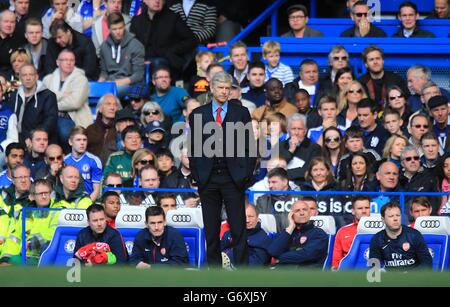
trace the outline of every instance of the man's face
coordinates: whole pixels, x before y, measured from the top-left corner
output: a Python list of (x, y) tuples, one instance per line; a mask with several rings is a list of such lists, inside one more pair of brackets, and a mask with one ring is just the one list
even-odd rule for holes
[(293, 212), (293, 217), (295, 224), (305, 224), (309, 222), (311, 216), (311, 212), (309, 208), (308, 204), (302, 201), (298, 201), (292, 205), (291, 210)]
[(15, 187), (17, 192), (21, 194), (25, 192), (29, 191), (31, 184), (30, 176), (31, 176), (30, 170), (25, 167), (19, 167), (15, 172), (13, 175), (13, 183)]
[(105, 212), (106, 217), (110, 218), (111, 219), (115, 219), (117, 215), (121, 208), (120, 199), (118, 196), (112, 195), (107, 197), (103, 204)]
[(106, 216), (104, 211), (99, 211), (97, 212), (93, 212), (89, 214), (89, 216), (88, 220), (89, 226), (94, 233), (98, 234), (102, 234), (105, 230), (107, 225), (106, 220)]
[(353, 215), (355, 220), (359, 222), (359, 221), (362, 217), (366, 217), (370, 216), (370, 201), (368, 200), (358, 200), (353, 204), (352, 213)]
[(68, 0), (53, 0), (53, 8), (57, 11), (65, 13), (67, 11), (68, 7)]
[(208, 81), (211, 82), (212, 79), (214, 75), (218, 73), (219, 72), (224, 72), (224, 71), (223, 67), (219, 66), (214, 66), (216, 67), (212, 67), (207, 75), (207, 77), (206, 75)]
[(439, 87), (435, 86), (431, 86), (433, 87), (429, 87), (423, 90), (422, 93), (421, 99), (424, 104), (427, 104), (430, 98), (434, 97), (435, 96), (441, 95), (441, 91), (440, 91)]
[(37, 131), (39, 132), (35, 132), (32, 139), (31, 138), (32, 150), (33, 152), (41, 154), (45, 153), (46, 148), (47, 150), (48, 144), (48, 134), (45, 132)]
[(15, 11), (17, 15), (23, 16), (27, 14), (29, 10), (29, 0), (15, 0), (14, 3)]
[(26, 28), (25, 36), (28, 42), (33, 46), (35, 46), (39, 44), (42, 40), (43, 34), (42, 27), (39, 25), (28, 25)]
[(418, 153), (415, 149), (410, 151), (406, 152), (402, 161), (401, 160), (401, 164), (405, 169), (407, 171), (414, 174), (415, 173), (419, 170), (420, 166), (420, 158)]
[(332, 69), (337, 70), (348, 66), (348, 57), (347, 53), (343, 50), (340, 50), (340, 51), (333, 53), (331, 59), (331, 63)]
[(21, 149), (12, 149), (9, 154), (9, 155), (5, 157), (5, 162), (9, 169), (12, 169), (19, 164), (23, 164), (24, 158), (24, 151)]
[(137, 132), (131, 132), (127, 133), (124, 140), (123, 139), (124, 147), (127, 151), (134, 152), (140, 148), (141, 148), (142, 144), (142, 140), (141, 135)]
[(304, 29), (307, 23), (308, 19), (308, 17), (306, 17), (303, 11), (299, 10), (291, 13), (288, 17), (289, 25), (293, 32), (294, 31), (300, 31)]
[(72, 33), (69, 31), (65, 32), (64, 30), (60, 29), (58, 29), (54, 38), (56, 43), (62, 48), (65, 48), (72, 44)]
[(171, 81), (170, 74), (168, 71), (164, 70), (160, 70), (158, 71), (157, 71), (154, 77), (153, 81), (152, 81), (155, 87), (158, 91), (165, 92), (169, 90)]
[(66, 167), (62, 172), (60, 179), (62, 183), (64, 188), (69, 191), (72, 192), (76, 190), (79, 184), (80, 180), (80, 174), (79, 172), (76, 168), (72, 167)]
[(51, 191), (50, 187), (45, 184), (37, 184), (35, 187), (35, 192), (34, 194), (30, 194), (30, 199), (35, 202), (38, 207), (47, 207), (50, 203), (50, 195)]
[(73, 53), (69, 52), (62, 52), (58, 57), (57, 61), (57, 65), (62, 73), (69, 75), (70, 74), (74, 71), (75, 65), (75, 57)]
[(401, 226), (401, 212), (399, 208), (389, 208), (385, 211), (385, 215), (386, 216), (382, 217), (382, 221), (385, 223), (386, 227), (387, 228), (391, 231), (396, 231), (400, 230)]
[(303, 112), (307, 111), (310, 105), (309, 97), (306, 93), (300, 92), (296, 94), (295, 93), (295, 98), (296, 106), (298, 110)]
[(417, 70), (412, 70), (407, 73), (407, 80), (408, 88), (415, 93), (420, 95), (421, 94), (423, 85), (428, 81), (425, 75), (419, 71)]
[(61, 147), (53, 145), (51, 145), (47, 148), (46, 152), (46, 156), (45, 159), (47, 164), (52, 168), (52, 164), (53, 166), (54, 164), (57, 169), (61, 169), (61, 168), (63, 164), (63, 153)]
[(431, 207), (427, 207), (419, 203), (412, 203), (411, 208), (411, 214), (413, 218), (414, 222), (418, 217), (425, 216), (430, 216), (432, 211)]
[[(105, 181), (104, 185), (110, 187), (122, 187), (122, 178), (120, 177), (112, 176), (108, 176)], [(121, 194), (121, 191), (119, 190), (112, 190), (119, 194)]]
[(147, 6), (150, 11), (154, 13), (158, 13), (158, 12), (162, 11), (163, 8), (165, 3), (165, 0), (144, 0), (144, 2)]
[(15, 14), (12, 12), (7, 11), (3, 12), (3, 17), (1, 18), (0, 25), (0, 32), (4, 35), (10, 35), (14, 32), (16, 24)]
[(242, 47), (238, 47), (231, 50), (230, 59), (234, 66), (238, 71), (243, 71), (247, 65), (248, 63), (248, 57), (246, 48)]
[(157, 216), (149, 216), (147, 219), (147, 227), (149, 230), (151, 235), (155, 237), (159, 237), (163, 235), (164, 231), (164, 227), (166, 226), (166, 222), (162, 214)]
[(309, 215), (311, 216), (315, 216), (319, 215), (318, 209), (317, 206), (317, 202), (312, 200), (304, 200), (305, 204), (306, 202), (308, 206), (311, 214)]
[(231, 90), (231, 84), (226, 82), (217, 82), (212, 85), (212, 86), (211, 90), (213, 95), (216, 102), (220, 104), (224, 104), (229, 98)]
[(351, 13), (351, 17), (357, 27), (359, 27), (360, 23), (363, 22), (369, 21), (368, 17), (368, 13), (369, 9), (367, 5), (357, 5), (357, 6), (353, 8), (353, 12)]
[(110, 34), (114, 41), (119, 42), (123, 39), (125, 32), (125, 23), (121, 22), (119, 23), (110, 25)]
[(291, 122), (291, 125), (289, 131), (290, 136), (294, 136), (297, 137), (298, 140), (301, 141), (305, 138), (307, 131), (307, 130), (303, 121), (302, 120), (299, 120)]
[(276, 80), (270, 80), (267, 85), (266, 92), (266, 97), (268, 101), (272, 104), (276, 104), (282, 101), (284, 96), (283, 95), (283, 85), (280, 81)]
[(158, 167), (160, 171), (165, 172), (171, 170), (174, 165), (174, 161), (169, 157), (164, 155), (157, 158), (158, 163)]
[(416, 25), (416, 22), (419, 17), (419, 14), (415, 12), (413, 8), (411, 7), (402, 7), (398, 15), (400, 22), (401, 20), (402, 25), (405, 29), (409, 31), (414, 29)]
[(345, 143), (345, 147), (351, 152), (357, 152), (362, 150), (364, 145), (363, 140), (362, 138), (348, 138), (346, 142)]
[(439, 152), (439, 144), (437, 140), (431, 139), (424, 139), (421, 143), (421, 147), (426, 159), (430, 160), (434, 160), (438, 158)]
[(381, 73), (384, 69), (384, 60), (380, 52), (376, 50), (375, 50), (368, 53), (365, 65), (369, 72), (374, 73)]
[(315, 85), (318, 81), (319, 78), (318, 69), (317, 65), (313, 64), (306, 64), (301, 67), (300, 76), (300, 77), (302, 81), (305, 85)]
[(109, 13), (107, 14), (116, 13), (120, 13), (122, 9), (122, 0), (106, 0), (105, 3), (106, 11)]
[(141, 177), (140, 181), (142, 189), (143, 188), (159, 188), (160, 182), (159, 176), (158, 175), (156, 171), (152, 169), (146, 169), (141, 172)]
[(116, 122), (116, 130), (120, 133), (126, 128), (135, 124), (134, 120), (124, 118), (126, 119), (121, 119), (120, 121)]
[(30, 90), (34, 88), (37, 82), (38, 78), (38, 76), (35, 69), (31, 66), (27, 65), (28, 66), (23, 66), (20, 70), (19, 77), (21, 81), (24, 88)]
[(335, 103), (323, 103), (320, 108), (319, 110), (319, 114), (324, 120), (327, 119), (336, 119), (337, 115), (337, 107)]
[(416, 116), (411, 123), (411, 127), (410, 129), (411, 134), (416, 140), (420, 140), (420, 139), (425, 133), (429, 131), (429, 124), (426, 118), (422, 116)]
[(399, 172), (397, 167), (394, 163), (390, 162), (385, 162), (387, 163), (382, 164), (379, 170), (376, 174), (376, 176), (380, 183), (380, 187), (383, 189), (394, 189), (397, 185), (398, 184)]
[(374, 126), (376, 122), (377, 114), (377, 112), (372, 113), (370, 107), (366, 107), (362, 108), (357, 108), (357, 115), (360, 125), (361, 129), (368, 129)]
[(448, 0), (435, 0), (435, 11), (439, 18), (445, 18), (448, 16), (449, 12), (449, 5)]
[(247, 77), (249, 81), (251, 86), (254, 87), (258, 88), (263, 86), (264, 85), (265, 75), (265, 70), (261, 68), (254, 68), (250, 70)]
[(442, 105), (433, 108), (430, 110), (431, 114), (435, 121), (439, 124), (447, 124), (448, 119), (449, 111), (448, 105)]
[(110, 95), (104, 97), (104, 100), (99, 110), (103, 117), (110, 120), (114, 119), (115, 117), (116, 112), (118, 108), (117, 104), (115, 100), (114, 96)]
[(163, 209), (166, 215), (167, 215), (167, 212), (171, 210), (175, 210), (177, 207), (177, 206), (175, 198), (164, 198), (160, 200), (161, 206)]
[(88, 140), (85, 134), (77, 134), (70, 138), (69, 140), (69, 144), (72, 148), (72, 152), (73, 151), (79, 154), (84, 154), (82, 153), (86, 152)]
[(268, 179), (269, 189), (272, 191), (283, 191), (288, 189), (288, 180), (280, 177), (278, 176), (274, 176), (269, 178)]
[(246, 210), (246, 228), (249, 229), (253, 229), (257, 226), (258, 220), (258, 216), (254, 208), (251, 207), (247, 207)]

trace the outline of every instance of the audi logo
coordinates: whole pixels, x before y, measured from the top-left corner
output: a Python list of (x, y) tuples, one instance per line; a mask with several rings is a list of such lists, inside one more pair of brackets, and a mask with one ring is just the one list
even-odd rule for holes
[(172, 221), (175, 222), (191, 222), (191, 218), (192, 219), (190, 215), (178, 214), (172, 216)]
[(365, 222), (364, 225), (367, 228), (382, 228), (384, 225), (385, 224), (381, 221), (371, 221), (369, 220)]
[(64, 219), (67, 221), (82, 221), (84, 220), (84, 216), (83, 214), (67, 213), (64, 215)]
[(424, 228), (439, 228), (440, 226), (440, 221), (438, 220), (423, 220), (422, 222), (421, 220), (420, 226)]
[(314, 220), (314, 222), (313, 222), (315, 227), (319, 227), (319, 228), (324, 226), (324, 224), (323, 220)]
[(124, 216), (123, 214), (122, 220), (125, 222), (141, 222), (142, 220), (142, 216), (137, 214), (125, 214)]

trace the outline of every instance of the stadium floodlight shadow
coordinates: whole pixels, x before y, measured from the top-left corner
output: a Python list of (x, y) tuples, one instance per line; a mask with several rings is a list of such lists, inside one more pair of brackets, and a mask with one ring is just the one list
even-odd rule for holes
[(39, 261), (38, 266), (47, 266), (52, 265), (61, 266), (65, 266), (69, 259), (73, 258), (74, 250), (77, 236), (80, 231), (88, 225), (87, 217), (85, 209), (63, 209), (59, 214), (58, 221), (58, 225), (56, 228), (55, 232), (49, 245), (42, 254)]

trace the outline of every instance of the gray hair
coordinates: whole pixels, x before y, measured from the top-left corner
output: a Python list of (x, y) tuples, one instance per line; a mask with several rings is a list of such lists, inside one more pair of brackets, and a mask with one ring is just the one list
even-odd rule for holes
[(345, 52), (348, 59), (349, 61), (349, 56), (348, 52), (345, 48), (344, 46), (340, 45), (336, 45), (335, 47), (334, 45), (328, 55), (328, 59), (330, 66), (332, 63), (333, 59), (333, 54), (343, 51)]
[(430, 80), (431, 81), (426, 82), (422, 87), (422, 89), (421, 87), (422, 94), (424, 90), (431, 87), (437, 87), (439, 90), (440, 93), (441, 91), (438, 85), (434, 82)]
[(212, 78), (211, 82), (212, 86), (210, 87), (214, 88), (218, 83), (226, 83), (230, 84), (231, 87), (233, 80), (233, 79), (231, 75), (224, 71), (223, 72), (219, 72), (215, 74)]
[(24, 164), (18, 164), (12, 168), (11, 173), (14, 178), (15, 176), (17, 171), (22, 168), (26, 169), (30, 174), (31, 176), (31, 169)]
[(293, 113), (288, 119), (288, 131), (291, 127), (292, 122), (297, 121), (303, 121), (305, 127), (306, 129), (307, 120), (306, 116), (302, 114), (298, 113)]
[(418, 72), (422, 75), (426, 75), (425, 76), (427, 80), (431, 80), (431, 69), (428, 67), (424, 65), (412, 65), (407, 71), (407, 75), (414, 72), (414, 71)]
[(411, 151), (415, 151), (419, 156), (419, 152), (416, 146), (414, 145), (409, 145), (405, 146), (401, 153), (400, 158), (400, 159), (402, 162), (405, 158), (406, 153)]
[[(15, 17), (16, 15), (16, 13), (12, 11), (11, 11), (8, 9), (4, 9), (4, 10), (0, 12), (0, 21), (2, 21), (4, 14), (9, 13), (14, 15)], [(16, 17), (14, 18), (15, 20), (17, 25)]]
[(96, 108), (98, 111), (102, 106), (106, 97), (109, 96), (110, 96), (114, 97), (117, 107), (117, 111), (122, 109), (122, 106), (120, 101), (117, 97), (110, 93), (106, 93), (108, 94), (105, 94), (98, 100)]
[(143, 125), (147, 125), (146, 121), (145, 123), (145, 118), (144, 111), (154, 110), (158, 110), (160, 112), (161, 116), (161, 117), (160, 121), (164, 121), (165, 119), (164, 113), (161, 107), (157, 102), (151, 101), (147, 101), (142, 108), (140, 120)]

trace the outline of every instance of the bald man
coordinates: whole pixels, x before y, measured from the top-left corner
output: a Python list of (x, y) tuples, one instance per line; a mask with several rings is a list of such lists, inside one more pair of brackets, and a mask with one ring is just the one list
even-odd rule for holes
[(56, 201), (55, 207), (59, 207), (77, 209), (85, 209), (89, 207), (93, 203), (88, 194), (84, 190), (84, 184), (80, 184), (80, 173), (77, 168), (71, 165), (67, 165), (62, 168), (61, 173), (59, 177), (61, 185), (56, 185), (54, 189), (56, 194), (55, 202)]

